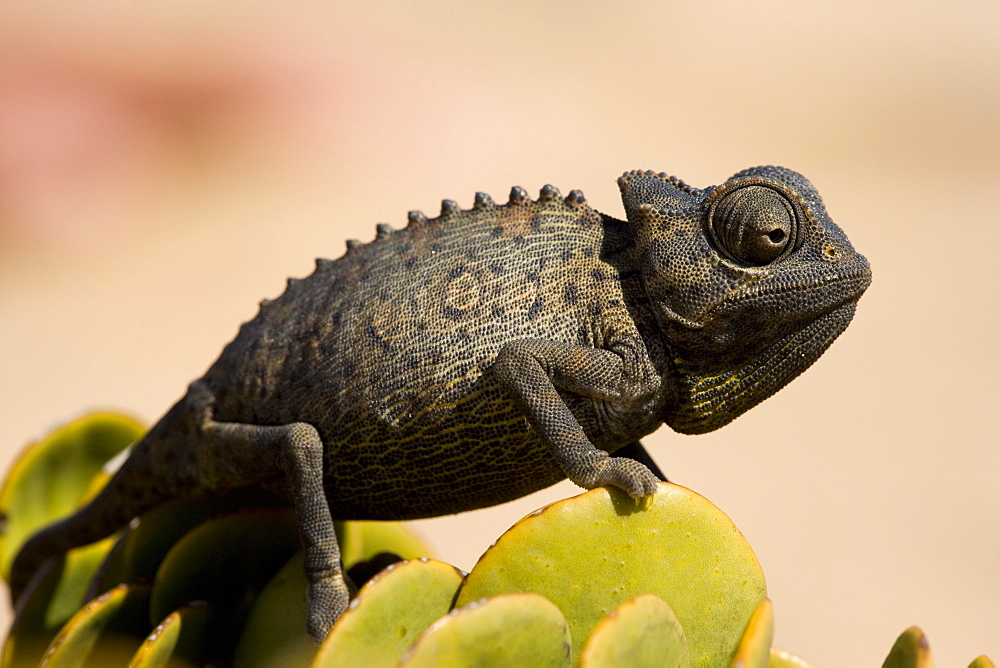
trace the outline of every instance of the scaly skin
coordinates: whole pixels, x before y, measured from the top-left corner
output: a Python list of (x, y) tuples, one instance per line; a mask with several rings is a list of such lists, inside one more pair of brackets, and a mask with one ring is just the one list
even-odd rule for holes
[[(665, 422), (682, 433), (703, 433), (722, 426), (777, 391), (816, 360), (849, 323), (857, 301), (870, 282), (870, 266), (829, 218), (814, 187), (795, 171), (764, 166), (739, 173), (721, 186), (702, 191), (664, 174), (631, 171), (619, 179), (628, 222), (594, 212), (577, 190), (564, 199), (549, 185), (534, 202), (518, 187), (500, 207), (481, 192), (467, 212), (446, 200), (437, 219), (412, 211), (407, 229), (395, 231), (381, 224), (372, 244), (348, 243), (348, 252), (337, 261), (318, 260), (314, 274), (296, 281), (244, 326), (210, 369), (140, 442), (104, 491), (79, 513), (33, 536), (18, 556), (10, 580), (15, 598), (45, 559), (109, 534), (143, 512), (175, 496), (196, 498), (252, 484), (281, 493), (298, 510), (310, 584), (310, 634), (321, 640), (349, 602), (332, 519), (408, 519), (466, 511), (512, 500), (567, 478), (586, 488), (612, 484), (637, 497), (653, 493), (657, 476), (637, 460), (650, 461), (637, 441)], [(611, 457), (622, 448), (632, 456)]]

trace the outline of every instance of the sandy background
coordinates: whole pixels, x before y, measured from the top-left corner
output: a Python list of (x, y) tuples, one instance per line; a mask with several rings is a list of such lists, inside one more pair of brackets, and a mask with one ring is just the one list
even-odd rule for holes
[[(874, 282), (849, 330), (807, 374), (735, 424), (708, 436), (683, 438), (664, 428), (646, 441), (669, 477), (706, 495), (732, 516), (764, 564), (777, 614), (777, 643), (825, 667), (880, 665), (897, 634), (914, 622), (927, 630), (939, 666), (963, 666), (981, 652), (1000, 660), (1000, 439), (998, 435), (998, 178), (1000, 174), (1000, 6), (995, 2), (606, 2), (507, 2), (500, 3), (290, 4), (183, 3), (167, 6), (117, 2), (81, 9), (42, 3), (0, 6), (0, 436), (3, 469), (29, 435), (88, 406), (120, 407), (152, 421), (205, 369), (262, 297), (279, 294), (287, 277), (308, 274), (315, 256), (338, 257), (346, 238), (371, 239), (377, 221), (402, 226), (410, 208), (435, 212), (444, 196), (470, 207), (476, 189), (504, 199), (511, 186), (581, 188), (596, 208), (621, 216), (615, 177), (632, 167), (669, 171), (699, 186), (713, 185), (746, 166), (776, 162), (802, 171), (819, 187), (833, 216), (874, 266)], [(515, 504), (420, 525), (442, 557), (468, 570), (494, 537), (526, 512), (577, 490), (566, 483)]]

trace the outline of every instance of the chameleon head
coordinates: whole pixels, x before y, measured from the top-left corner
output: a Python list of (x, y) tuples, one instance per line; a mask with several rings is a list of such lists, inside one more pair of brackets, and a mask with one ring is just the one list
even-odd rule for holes
[(799, 173), (780, 167), (756, 167), (738, 173), (721, 185), (701, 191), (665, 174), (631, 171), (618, 180), (636, 244), (636, 257), (646, 293), (672, 360), (664, 421), (683, 433), (702, 433), (722, 426), (777, 391), (816, 360), (851, 321), (856, 302), (871, 282), (868, 260), (856, 252), (846, 236), (830, 218), (816, 189)]

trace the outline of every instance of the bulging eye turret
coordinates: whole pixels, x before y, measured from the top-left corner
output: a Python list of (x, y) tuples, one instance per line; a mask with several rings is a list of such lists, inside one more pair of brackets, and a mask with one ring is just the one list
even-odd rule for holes
[(722, 254), (743, 265), (758, 266), (767, 265), (781, 257), (794, 247), (801, 216), (801, 208), (782, 192), (769, 183), (754, 179), (749, 179), (723, 188), (713, 201), (709, 211), (708, 224), (710, 235), (717, 248)]

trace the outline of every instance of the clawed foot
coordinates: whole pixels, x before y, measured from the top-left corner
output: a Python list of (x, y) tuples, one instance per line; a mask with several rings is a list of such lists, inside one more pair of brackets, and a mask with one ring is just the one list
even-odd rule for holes
[(603, 457), (591, 463), (588, 471), (583, 476), (570, 476), (571, 480), (582, 487), (589, 489), (604, 486), (612, 486), (622, 490), (634, 498), (650, 496), (656, 493), (659, 482), (658, 478), (644, 465), (632, 459), (625, 457), (611, 457), (604, 453)]

